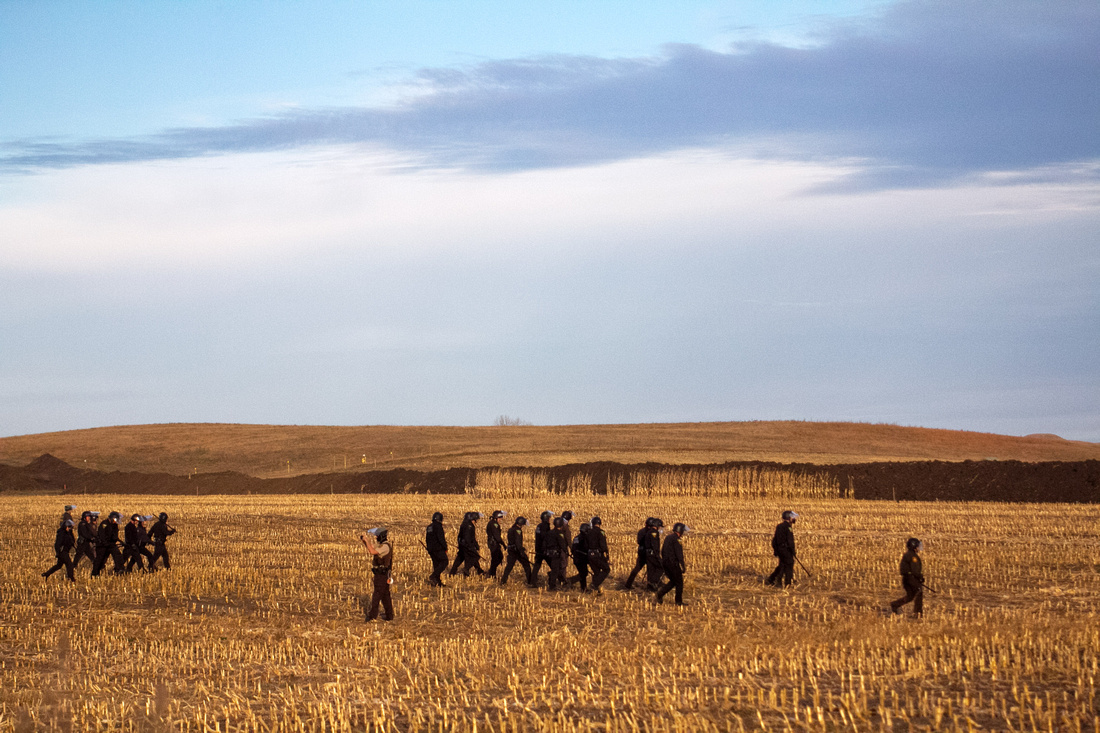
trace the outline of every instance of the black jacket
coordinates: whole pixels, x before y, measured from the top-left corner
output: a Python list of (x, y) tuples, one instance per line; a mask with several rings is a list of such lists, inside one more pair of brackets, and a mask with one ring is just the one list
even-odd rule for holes
[(54, 547), (55, 553), (60, 556), (72, 549), (75, 544), (75, 539), (71, 531), (69, 531), (64, 527), (59, 527), (56, 532)]
[(507, 532), (508, 550), (517, 554), (525, 553), (523, 533), (523, 527), (518, 524), (514, 524)]
[(428, 552), (433, 555), (440, 554), (446, 554), (448, 549), (445, 537), (445, 532), (441, 521), (434, 521), (426, 527), (425, 544)]
[(459, 545), (467, 552), (476, 553), (479, 549), (479, 544), (476, 535), (476, 526), (472, 521), (466, 523), (460, 531)]
[(651, 527), (645, 530), (644, 543), (644, 547), (648, 555), (655, 555), (659, 557), (661, 552), (660, 535), (659, 529), (655, 527)]
[(149, 538), (153, 541), (155, 545), (161, 546), (165, 544), (167, 537), (172, 535), (177, 531), (169, 526), (165, 520), (158, 520), (149, 531)]
[(773, 554), (777, 557), (788, 560), (796, 558), (795, 541), (791, 525), (786, 522), (781, 522), (776, 528), (772, 541)]
[(918, 583), (923, 583), (924, 579), (921, 559), (918, 553), (911, 550), (905, 553), (901, 559), (899, 567), (903, 580), (911, 578)]
[(131, 548), (143, 546), (141, 526), (130, 523), (127, 523), (124, 534), (126, 547)]
[(503, 547), (502, 532), (499, 520), (491, 518), (486, 526), (486, 530), (487, 544), (491, 550), (497, 549)]
[(104, 521), (99, 527), (97, 541), (98, 546), (108, 548), (113, 547), (118, 544), (119, 534), (119, 529), (118, 524), (110, 521)]
[(550, 531), (549, 535), (546, 539), (545, 554), (550, 557), (565, 556), (567, 557), (569, 552), (569, 543), (564, 528), (555, 528)]
[(96, 527), (90, 522), (82, 521), (77, 525), (78, 533), (78, 544), (82, 545), (90, 543), (94, 545), (96, 538)]
[(679, 535), (674, 532), (670, 532), (667, 536), (664, 541), (662, 552), (662, 563), (666, 571), (673, 572), (686, 572), (686, 567), (683, 550)]
[(542, 555), (546, 555), (546, 549), (547, 539), (551, 531), (551, 527), (549, 521), (542, 521), (536, 527), (534, 533), (534, 549), (536, 556)]
[(457, 535), (457, 541), (456, 543), (459, 550), (464, 550), (466, 538), (468, 535), (467, 530), (471, 525), (470, 519), (464, 519), (460, 525)]
[(586, 562), (588, 558), (589, 541), (589, 537), (591, 530), (586, 531), (580, 531), (576, 537), (572, 539), (571, 551), (572, 557), (574, 561)]
[(587, 549), (590, 557), (598, 555), (607, 558), (608, 556), (608, 547), (606, 535), (602, 527), (595, 527), (589, 531), (587, 539)]

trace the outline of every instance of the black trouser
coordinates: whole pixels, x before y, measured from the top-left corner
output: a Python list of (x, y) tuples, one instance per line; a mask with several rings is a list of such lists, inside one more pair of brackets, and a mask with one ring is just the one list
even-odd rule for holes
[(789, 586), (793, 581), (794, 563), (796, 559), (792, 556), (780, 556), (778, 560), (778, 564), (776, 568), (766, 581), (770, 585), (777, 585), (781, 577), (784, 586)]
[(484, 572), (480, 565), (480, 556), (477, 549), (471, 548), (464, 551), (464, 557), (463, 576), (467, 578), (473, 569), (479, 575), (483, 575)]
[(43, 577), (47, 578), (55, 572), (65, 567), (67, 576), (70, 581), (75, 581), (74, 569), (75, 565), (73, 561), (70, 557), (70, 550), (55, 553), (57, 561), (55, 565), (43, 573)]
[(642, 548), (638, 548), (636, 564), (628, 576), (624, 584), (624, 588), (628, 589), (632, 588), (635, 579), (638, 573), (647, 566), (646, 557), (646, 551)]
[(502, 546), (495, 544), (490, 544), (490, 552), (491, 562), (487, 574), (492, 577), (495, 577), (497, 569), (504, 561), (504, 556)]
[(449, 573), (451, 576), (456, 575), (464, 560), (466, 555), (466, 551), (463, 545), (459, 545), (456, 551), (455, 558)]
[(73, 560), (74, 569), (78, 566), (81, 559), (86, 556), (94, 568), (96, 557), (95, 549), (93, 544), (89, 542), (82, 543), (79, 543), (76, 548), (76, 553)]
[(675, 602), (679, 605), (683, 605), (683, 597), (684, 581), (683, 572), (678, 568), (663, 568), (669, 578), (668, 582), (666, 583), (658, 590), (656, 598), (659, 602), (670, 590), (675, 589)]
[(568, 578), (569, 584), (579, 582), (582, 591), (587, 590), (587, 578), (589, 571), (589, 565), (588, 558), (583, 556), (579, 559), (574, 557), (573, 561), (574, 565), (577, 570), (577, 574)]
[(101, 546), (97, 548), (96, 560), (93, 567), (91, 575), (94, 577), (99, 575), (105, 567), (108, 557), (114, 560), (114, 573), (121, 573), (123, 570), (123, 558), (116, 544), (109, 546)]
[(433, 564), (433, 569), (431, 574), (428, 579), (429, 584), (433, 586), (443, 586), (441, 575), (447, 570), (448, 561), (446, 552), (438, 551), (434, 553), (429, 553)]
[(165, 544), (161, 543), (156, 543), (154, 546), (154, 551), (149, 559), (149, 570), (154, 572), (156, 562), (161, 558), (163, 558), (165, 570), (171, 568), (170, 557)]
[(508, 551), (508, 559), (505, 565), (502, 576), (500, 581), (501, 585), (505, 585), (514, 565), (518, 562), (524, 570), (526, 582), (530, 582), (532, 569), (525, 550), (521, 551), (511, 550)]
[(538, 579), (538, 574), (543, 563), (545, 562), (549, 568), (551, 564), (550, 557), (542, 553), (536, 552), (535, 555), (531, 572), (529, 574), (529, 583), (532, 585), (537, 585)]
[(591, 586), (594, 591), (599, 591), (600, 586), (610, 573), (610, 565), (605, 555), (598, 553), (589, 553), (589, 562), (592, 572), (592, 577)]
[(647, 590), (655, 591), (660, 587), (661, 581), (665, 571), (659, 553), (647, 553), (646, 563), (647, 577)]
[(918, 616), (923, 616), (923, 587), (921, 582), (910, 576), (902, 576), (902, 585), (906, 595), (890, 603), (891, 610), (895, 613), (898, 613), (900, 608), (910, 602), (914, 603), (914, 614)]
[(560, 585), (564, 585), (565, 581), (565, 576), (566, 556), (560, 553), (556, 555), (550, 555), (547, 559), (549, 564), (548, 585), (548, 590), (556, 590)]
[(373, 620), (377, 618), (380, 604), (384, 609), (385, 613), (384, 619), (388, 621), (393, 620), (394, 614), (390, 591), (389, 576), (389, 572), (373, 572), (373, 592), (370, 606), (367, 615), (367, 620)]
[(126, 572), (131, 572), (136, 564), (140, 570), (145, 571), (146, 567), (143, 558), (152, 559), (151, 555), (144, 547), (138, 546), (126, 546), (123, 556)]

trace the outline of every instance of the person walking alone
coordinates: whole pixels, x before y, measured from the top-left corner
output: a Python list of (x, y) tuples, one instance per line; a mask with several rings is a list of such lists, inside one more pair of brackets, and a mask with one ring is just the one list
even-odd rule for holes
[(393, 552), (392, 545), (388, 540), (388, 531), (384, 528), (375, 528), (360, 536), (360, 540), (372, 557), (373, 592), (369, 608), (366, 615), (366, 620), (371, 621), (377, 619), (380, 605), (385, 610), (384, 621), (392, 621), (394, 617), (391, 595)]
[(777, 526), (772, 541), (773, 555), (778, 558), (778, 563), (776, 568), (766, 580), (766, 584), (778, 587), (781, 579), (784, 587), (790, 586), (793, 581), (793, 575), (796, 552), (793, 528), (799, 516), (796, 512), (788, 510), (782, 513), (782, 520)]

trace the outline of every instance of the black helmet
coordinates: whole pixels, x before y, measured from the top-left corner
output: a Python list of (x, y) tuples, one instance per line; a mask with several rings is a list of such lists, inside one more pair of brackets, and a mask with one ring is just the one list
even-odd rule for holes
[(62, 522), (62, 527), (70, 529), (74, 527), (74, 523), (72, 519), (67, 519)]
[(518, 516), (515, 521), (515, 525), (516, 524), (520, 526), (524, 526), (528, 523), (526, 517), (522, 516)]
[(912, 537), (907, 540), (906, 545), (907, 549), (911, 551), (918, 550), (922, 548), (922, 542), (917, 538), (912, 538)]
[(672, 531), (682, 536), (686, 534), (689, 530), (688, 526), (682, 522), (678, 522), (673, 525)]
[(112, 520), (117, 522), (121, 518), (121, 514), (117, 511), (113, 511), (108, 514), (108, 520)]
[(585, 522), (580, 525), (579, 532), (584, 533), (590, 531), (591, 527), (590, 523)]
[(158, 517), (160, 521), (168, 522), (169, 515), (165, 512), (161, 512)]
[(491, 517), (495, 519), (499, 519), (506, 516), (506, 512), (500, 510), (496, 510), (492, 512)]
[(472, 521), (476, 521), (480, 520), (483, 516), (481, 512), (477, 511), (471, 511), (469, 514), (469, 519)]
[(652, 520), (652, 526), (659, 528), (664, 527), (663, 521), (659, 518), (654, 517)]
[(71, 511), (77, 508), (76, 505), (65, 505), (64, 507), (64, 511), (67, 512)]
[(553, 516), (553, 512), (549, 511), (543, 511), (540, 516), (540, 521), (549, 521)]
[(782, 513), (782, 519), (785, 520), (791, 519), (796, 521), (799, 516), (797, 513), (790, 510), (787, 510)]
[(648, 528), (649, 527), (653, 526), (654, 524), (655, 519), (652, 517), (647, 517), (645, 521), (645, 525), (644, 526)]
[(93, 512), (89, 511), (84, 511), (81, 516), (81, 519), (84, 520), (94, 517)]
[(439, 521), (439, 522), (443, 521), (443, 514), (437, 511), (433, 513), (432, 518), (431, 518), (433, 522)]
[(386, 542), (388, 538), (388, 530), (382, 527), (376, 534), (376, 539), (380, 542)]
[(570, 510), (567, 510), (562, 513), (562, 517), (566, 522), (571, 521), (574, 515)]
[(598, 516), (593, 516), (590, 521), (590, 525), (594, 527), (602, 525), (602, 519)]
[(564, 528), (565, 524), (565, 521), (563, 517), (557, 517), (554, 519), (553, 526), (556, 528)]

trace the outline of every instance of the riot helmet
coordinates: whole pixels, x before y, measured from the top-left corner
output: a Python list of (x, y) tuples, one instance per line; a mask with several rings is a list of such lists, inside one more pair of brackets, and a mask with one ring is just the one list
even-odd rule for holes
[(496, 510), (492, 512), (491, 517), (495, 519), (500, 519), (505, 517), (507, 513), (501, 510)]
[(572, 511), (566, 510), (561, 515), (563, 519), (567, 522), (571, 521), (574, 515)]
[(790, 520), (793, 522), (797, 520), (799, 516), (795, 511), (787, 510), (782, 513), (782, 520)]
[(526, 517), (522, 516), (518, 516), (515, 521), (515, 525), (524, 526), (528, 523)]
[(682, 536), (687, 534), (690, 528), (685, 524), (681, 522), (678, 522), (673, 525), (672, 531)]
[(540, 521), (546, 522), (550, 520), (553, 516), (553, 512), (549, 511), (543, 511), (540, 516)]
[(906, 545), (907, 549), (911, 551), (921, 551), (923, 548), (923, 543), (917, 538), (912, 537), (907, 540)]
[(602, 526), (602, 520), (600, 516), (595, 516), (591, 518), (589, 524), (593, 527), (597, 527)]
[(158, 517), (160, 521), (167, 522), (169, 517), (169, 515), (165, 512), (161, 512)]
[(443, 522), (443, 514), (437, 511), (433, 513), (432, 518), (431, 518), (433, 522)]
[(565, 521), (563, 517), (556, 517), (553, 522), (554, 528), (564, 528), (565, 524)]
[(62, 522), (62, 527), (69, 529), (73, 528), (75, 525), (72, 519), (67, 519)]

